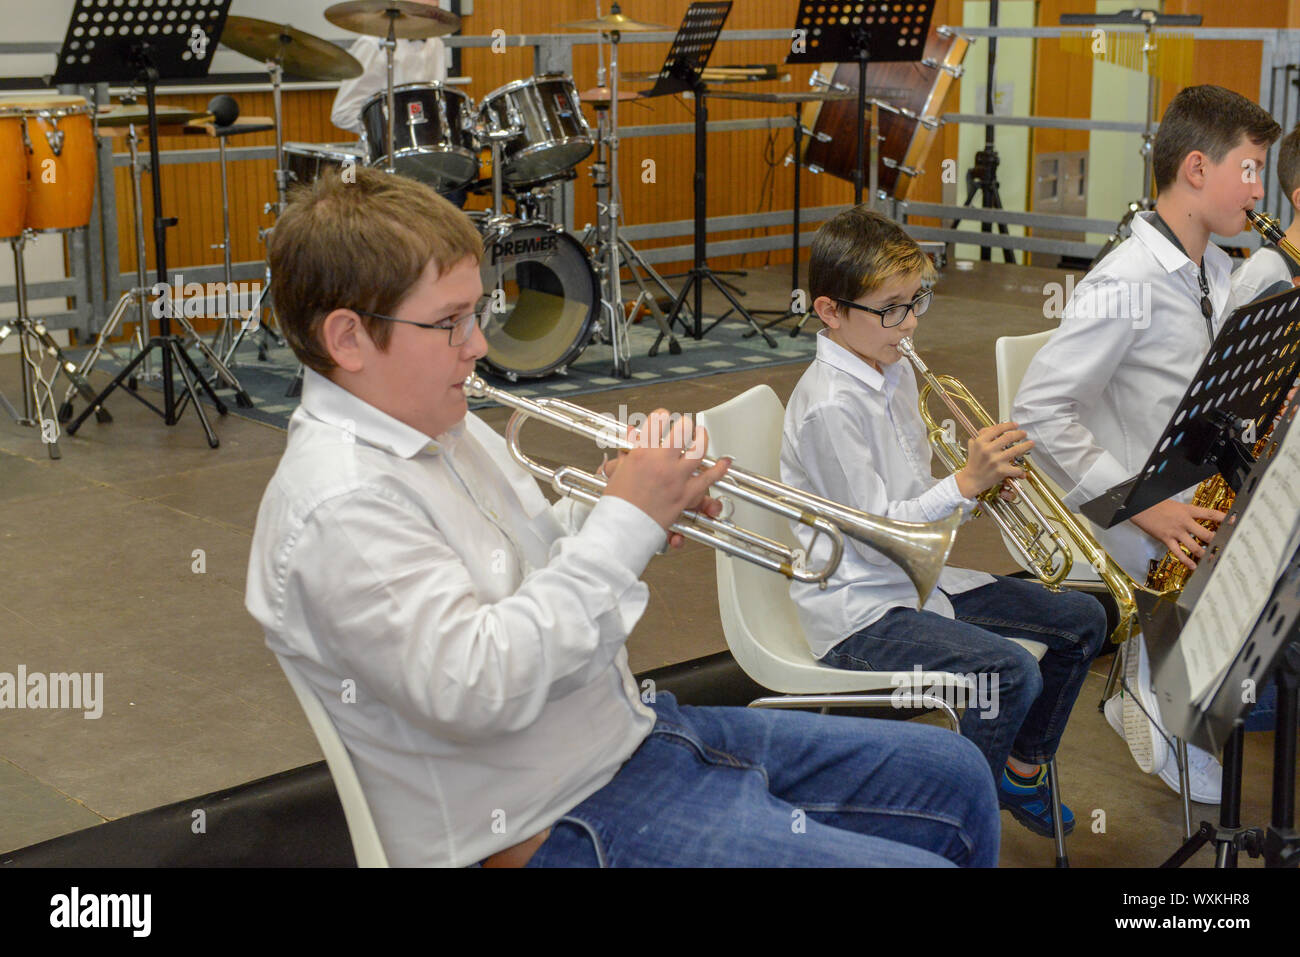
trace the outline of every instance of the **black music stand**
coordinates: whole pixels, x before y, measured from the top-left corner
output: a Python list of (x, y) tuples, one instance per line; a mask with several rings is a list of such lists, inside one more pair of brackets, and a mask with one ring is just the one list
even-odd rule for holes
[(1138, 475), (1080, 507), (1082, 514), (1107, 529), (1219, 472), (1236, 491), (1254, 462), (1249, 448), (1277, 413), (1300, 364), (1300, 288), (1238, 307), (1225, 321), (1157, 444)]
[[(1297, 704), (1300, 699), (1300, 586), (1300, 515), (1293, 507), (1279, 510), (1300, 471), (1300, 428), (1294, 428), (1297, 408), (1291, 407), (1247, 477), (1213, 543), (1177, 600), (1138, 594), (1162, 719), (1174, 734), (1214, 751), (1223, 748), (1224, 779), (1218, 826), (1207, 821), (1161, 866), (1180, 867), (1208, 842), (1215, 845), (1217, 867), (1235, 867), (1240, 852), (1263, 857), (1269, 867), (1300, 865), (1300, 841), (1294, 828)], [(1278, 704), (1274, 751), (1272, 818), (1268, 832), (1240, 823), (1244, 738), (1243, 721), (1255, 699), (1242, 691), (1263, 688), (1270, 674), (1277, 680)], [(1272, 590), (1259, 612), (1242, 594), (1242, 579)], [(1242, 609), (1237, 615), (1224, 599), (1224, 588), (1233, 592)], [(1241, 533), (1251, 537), (1230, 551), (1231, 540)]]
[(853, 2), (846, 0), (800, 0), (795, 27), (795, 37), (804, 41), (804, 51), (788, 54), (786, 63), (856, 63), (858, 67), (858, 101), (856, 119), (857, 143), (857, 159), (854, 170), (855, 205), (861, 205), (866, 174), (865, 169), (867, 154), (865, 117), (866, 109), (866, 75), (868, 62), (919, 62), (922, 58), (933, 10), (932, 3), (916, 2), (913, 11), (899, 17), (893, 3)]
[[(181, 0), (143, 0), (129, 8), (112, 0), (76, 0), (54, 78), (54, 84), (113, 82), (139, 84), (145, 87), (148, 111), (157, 284), (167, 288), (166, 229), (178, 221), (162, 215), (156, 86), (160, 79), (192, 79), (206, 76), (226, 18), (230, 0), (212, 0), (203, 7)], [(201, 387), (222, 416), (228, 411), (185, 350), (184, 339), (171, 333), (169, 309), (163, 308), (158, 333), (66, 429), (73, 435), (87, 417), (118, 387), (132, 378), (136, 369), (153, 349), (161, 350), (164, 406), (161, 410), (131, 388), (127, 393), (163, 418), (166, 425), (175, 425), (184, 407), (174, 392), (173, 363), (182, 376), (186, 397), (191, 399), (211, 448), (220, 445), (195, 391)]]
[[(731, 0), (712, 0), (690, 4), (654, 87), (642, 96), (651, 97), (692, 90), (696, 101), (694, 116), (695, 169), (693, 184), (694, 210), (694, 242), (692, 266), (666, 320), (667, 327), (678, 321), (688, 295), (694, 292), (692, 329), (682, 322), (683, 328), (698, 341), (729, 315), (730, 310), (711, 324), (707, 329), (702, 328), (703, 306), (703, 283), (708, 280), (731, 304), (732, 308), (775, 349), (776, 341), (761, 329), (733, 292), (708, 267), (706, 249), (707, 130), (707, 103), (708, 89), (701, 76), (732, 5)], [(654, 355), (665, 336), (661, 331), (649, 354)]]

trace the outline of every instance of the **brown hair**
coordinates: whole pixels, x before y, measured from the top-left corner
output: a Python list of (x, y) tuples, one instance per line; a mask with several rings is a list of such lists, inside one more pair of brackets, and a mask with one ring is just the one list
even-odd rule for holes
[(1292, 195), (1300, 185), (1300, 124), (1284, 137), (1279, 145), (1277, 164), (1277, 174), (1278, 182), (1288, 204), (1292, 203)]
[(1157, 193), (1163, 192), (1176, 182), (1178, 170), (1186, 156), (1193, 151), (1202, 151), (1215, 164), (1221, 163), (1229, 152), (1237, 147), (1244, 136), (1257, 146), (1270, 146), (1281, 134), (1281, 127), (1265, 110), (1240, 94), (1215, 85), (1199, 85), (1182, 89), (1172, 99), (1161, 120), (1153, 143), (1153, 171)]
[[(466, 259), (481, 260), (483, 241), (466, 214), (418, 181), (363, 167), (324, 175), (313, 184), (294, 190), (269, 239), (272, 300), (280, 329), (301, 363), (324, 375), (335, 365), (319, 338), (320, 325), (330, 312), (343, 307), (391, 316), (432, 260), (440, 274)], [(388, 348), (392, 323), (361, 316), (365, 330), (379, 350)]]
[(914, 240), (897, 223), (863, 205), (841, 212), (819, 228), (812, 241), (808, 268), (810, 298), (826, 297), (854, 300), (873, 291), (896, 277), (919, 275), (923, 282), (933, 282), (936, 276), (933, 265)]

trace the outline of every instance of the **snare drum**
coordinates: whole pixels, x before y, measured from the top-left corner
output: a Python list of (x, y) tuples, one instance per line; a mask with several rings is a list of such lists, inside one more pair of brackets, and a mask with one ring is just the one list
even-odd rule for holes
[[(564, 369), (590, 342), (599, 302), (599, 283), (585, 248), (561, 228), (543, 223), (513, 223), (496, 232), (489, 232), (481, 265), (481, 278), (489, 303), (482, 324), (488, 349), (483, 361), (487, 367), (512, 380), (522, 377), (541, 377)], [(499, 311), (492, 310), (493, 294), (500, 290)], [(480, 229), (490, 228), (480, 219)]]
[[(471, 181), (478, 173), (478, 153), (473, 136), (474, 108), (472, 99), (461, 91), (439, 83), (411, 83), (394, 87), (394, 105), (398, 120), (394, 130), (394, 168), (397, 173), (423, 182), (442, 192), (456, 189)], [(381, 90), (366, 101), (360, 114), (368, 140), (371, 166), (387, 166), (387, 93)]]
[(25, 227), (38, 231), (58, 231), (85, 227), (89, 222), (94, 198), (95, 150), (90, 104), (81, 96), (49, 95), (37, 97), (10, 97), (0, 100), (0, 110), (21, 109), (25, 127), (28, 202), (25, 217)]
[(0, 240), (14, 238), (23, 232), (28, 201), (28, 182), (27, 155), (23, 142), (23, 111), (19, 108), (8, 106), (0, 108)]
[(553, 73), (507, 84), (485, 97), (480, 107), (480, 116), (491, 129), (521, 128), (521, 134), (505, 143), (502, 150), (502, 172), (505, 182), (515, 185), (536, 185), (565, 175), (594, 150), (594, 139), (580, 105), (575, 85), (568, 75)]
[(366, 156), (363, 147), (358, 143), (328, 144), (288, 142), (283, 144), (285, 164), (294, 182), (301, 185), (313, 183), (328, 171), (339, 171), (345, 164), (366, 165)]

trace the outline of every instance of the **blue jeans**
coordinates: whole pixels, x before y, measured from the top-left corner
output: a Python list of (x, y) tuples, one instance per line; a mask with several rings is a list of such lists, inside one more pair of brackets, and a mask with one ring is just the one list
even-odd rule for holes
[(652, 732), (606, 786), (565, 814), (529, 861), (528, 867), (597, 866), (767, 866), (996, 866), (1000, 836), (997, 800), (978, 750), (947, 729), (901, 722), (761, 709), (678, 706), (672, 695), (660, 692), (653, 706), (658, 719)]
[[(839, 644), (821, 660), (836, 667), (873, 671), (936, 671), (975, 676), (981, 707), (967, 706), (961, 720), (962, 734), (983, 752), (996, 780), (1000, 777), (1009, 754), (1026, 763), (1041, 764), (1053, 757), (1091, 662), (1106, 640), (1106, 617), (1103, 607), (1093, 596), (1071, 591), (1052, 593), (1035, 581), (998, 576), (995, 582), (949, 598), (954, 610), (954, 620), (932, 612), (896, 608)], [(1031, 639), (1049, 646), (1041, 661), (1007, 637)]]

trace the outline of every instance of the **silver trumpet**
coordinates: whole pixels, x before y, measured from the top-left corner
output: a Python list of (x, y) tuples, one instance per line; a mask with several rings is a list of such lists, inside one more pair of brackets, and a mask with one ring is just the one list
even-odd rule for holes
[[(712, 487), (724, 495), (753, 504), (810, 527), (828, 539), (831, 554), (820, 568), (806, 568), (803, 552), (722, 519), (714, 519), (698, 511), (687, 511), (670, 527), (673, 532), (801, 582), (824, 586), (842, 557), (845, 535), (870, 546), (900, 566), (916, 587), (921, 606), (934, 588), (953, 544), (960, 519), (958, 512), (934, 523), (912, 523), (888, 519), (843, 506), (813, 494), (734, 467)], [(477, 375), (469, 375), (463, 384), (467, 396), (490, 399), (515, 410), (506, 427), (506, 443), (513, 458), (533, 475), (551, 485), (556, 492), (593, 506), (607, 484), (605, 479), (572, 466), (549, 469), (523, 454), (517, 437), (528, 418), (535, 418), (607, 446), (627, 451), (635, 448), (617, 419), (558, 399), (528, 399), (491, 386)], [(701, 457), (698, 468), (706, 471), (717, 460)]]

